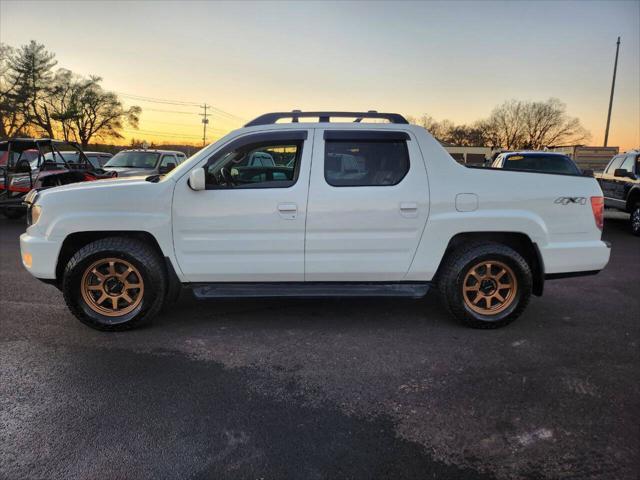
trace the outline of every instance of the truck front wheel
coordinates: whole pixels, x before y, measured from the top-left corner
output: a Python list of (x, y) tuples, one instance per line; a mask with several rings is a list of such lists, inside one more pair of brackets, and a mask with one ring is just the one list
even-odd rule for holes
[(69, 261), (65, 269), (62, 288), (66, 304), (74, 315), (83, 323), (95, 329), (106, 331), (117, 331), (133, 328), (154, 317), (161, 309), (166, 291), (166, 277), (160, 257), (153, 248), (136, 239), (120, 237), (109, 237), (92, 242), (79, 250)]
[(505, 245), (496, 243), (469, 244), (448, 254), (438, 279), (438, 289), (445, 305), (453, 316), (468, 326), (475, 328), (498, 328), (510, 323), (520, 315), (528, 303), (532, 288), (532, 276), (530, 267), (525, 259), (513, 249)]

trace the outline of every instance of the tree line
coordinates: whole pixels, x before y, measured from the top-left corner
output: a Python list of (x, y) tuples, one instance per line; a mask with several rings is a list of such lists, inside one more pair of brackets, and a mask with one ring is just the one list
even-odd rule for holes
[(549, 147), (582, 143), (590, 138), (589, 132), (583, 127), (578, 119), (569, 116), (566, 111), (566, 105), (557, 99), (551, 98), (545, 101), (533, 101), (509, 100), (494, 108), (488, 118), (480, 120), (470, 125), (457, 125), (448, 120), (438, 121), (426, 114), (418, 118), (408, 117), (410, 123), (420, 124), (442, 143), (460, 146), (486, 146), (511, 150), (524, 149), (540, 150)]
[(101, 85), (102, 78), (95, 76), (84, 77), (64, 68), (53, 69), (57, 64), (54, 54), (46, 50), (44, 45), (33, 41), (16, 49), (0, 42), (0, 138), (9, 138), (19, 136), (44, 136), (78, 142), (85, 149), (92, 140), (102, 140), (123, 139), (121, 132), (126, 124), (137, 129), (141, 108), (137, 106), (126, 108), (115, 93), (104, 90)]

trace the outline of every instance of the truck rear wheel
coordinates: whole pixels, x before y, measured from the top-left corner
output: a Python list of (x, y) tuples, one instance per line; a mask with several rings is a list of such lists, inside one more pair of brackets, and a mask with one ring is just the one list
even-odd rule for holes
[(119, 237), (109, 237), (91, 243), (80, 249), (70, 260), (65, 269), (62, 288), (65, 300), (72, 313), (83, 323), (95, 329), (106, 331), (116, 331), (129, 329), (138, 326), (154, 317), (160, 310), (163, 304), (166, 291), (166, 277), (160, 257), (153, 249), (141, 241), (135, 239)]
[(495, 243), (483, 243), (466, 246), (452, 252), (446, 258), (438, 279), (438, 288), (444, 303), (449, 311), (454, 317), (470, 327), (487, 329), (505, 326), (515, 320), (525, 308), (530, 298), (532, 287), (532, 276), (530, 266), (520, 254), (506, 245)]
[(631, 212), (630, 217), (630, 223), (632, 234), (636, 236), (640, 236), (640, 203), (637, 203)]

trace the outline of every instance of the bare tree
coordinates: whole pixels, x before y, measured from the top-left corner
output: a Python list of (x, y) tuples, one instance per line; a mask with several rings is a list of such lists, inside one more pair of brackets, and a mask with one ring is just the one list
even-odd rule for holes
[(529, 102), (525, 104), (523, 120), (525, 135), (525, 141), (524, 148), (539, 149), (566, 144), (578, 144), (588, 139), (590, 135), (582, 126), (579, 119), (568, 117), (566, 113), (566, 105), (556, 98), (551, 98), (544, 102)]
[(449, 129), (444, 138), (444, 141), (452, 145), (465, 146), (484, 146), (488, 143), (483, 130), (477, 126), (457, 125)]
[(479, 126), (483, 129), (486, 138), (490, 139), (495, 145), (509, 149), (541, 149), (566, 144), (575, 144), (580, 143), (588, 139), (590, 135), (582, 126), (579, 120), (568, 116), (566, 112), (566, 106), (557, 99), (551, 98), (544, 102), (538, 102), (510, 100), (495, 108), (488, 119), (481, 122)]
[(490, 116), (484, 125), (488, 130), (488, 136), (493, 138), (498, 142), (496, 146), (501, 146), (507, 149), (516, 149), (521, 148), (524, 143), (525, 135), (523, 123), (524, 111), (523, 101), (509, 100), (493, 110)]
[(56, 122), (65, 140), (72, 140), (81, 143), (82, 147), (86, 148), (91, 140), (96, 138), (105, 139), (119, 139), (123, 138), (121, 131), (125, 123), (137, 129), (141, 107), (135, 106), (126, 109), (115, 93), (103, 90), (100, 84), (102, 78), (94, 76), (83, 78), (67, 70), (61, 70), (57, 72), (52, 89), (52, 96), (49, 102), (49, 108), (53, 112), (52, 117)]
[(578, 118), (569, 117), (566, 112), (566, 106), (560, 100), (552, 98), (544, 102), (509, 100), (495, 108), (487, 119), (481, 120), (471, 125), (456, 125), (448, 120), (438, 121), (426, 114), (418, 118), (407, 117), (411, 123), (420, 125), (427, 130), (440, 142), (460, 146), (479, 146), (502, 147), (510, 150), (519, 149), (541, 149), (565, 144), (577, 144), (589, 139), (590, 135), (582, 126)]
[(56, 121), (57, 128), (63, 139), (67, 141), (76, 140), (72, 136), (71, 122), (77, 113), (74, 109), (74, 95), (76, 91), (75, 87), (79, 80), (79, 77), (69, 70), (61, 68), (56, 72), (51, 90), (51, 95), (47, 100), (51, 113), (51, 118)]

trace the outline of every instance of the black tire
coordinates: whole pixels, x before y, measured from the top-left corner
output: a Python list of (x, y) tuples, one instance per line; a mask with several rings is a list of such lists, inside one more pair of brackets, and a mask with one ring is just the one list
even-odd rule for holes
[[(72, 313), (84, 324), (95, 329), (105, 331), (119, 331), (131, 329), (149, 321), (159, 313), (164, 303), (167, 286), (166, 275), (162, 260), (155, 250), (140, 240), (122, 237), (108, 237), (91, 243), (82, 248), (70, 259), (65, 268), (62, 285), (62, 289), (65, 301)], [(136, 268), (141, 277), (144, 288), (141, 300), (133, 310), (121, 316), (110, 316), (102, 315), (89, 305), (83, 296), (82, 287), (83, 277), (88, 268), (101, 260), (109, 258), (121, 259)]]
[[(532, 287), (532, 276), (531, 269), (526, 260), (515, 250), (503, 244), (486, 242), (470, 244), (459, 248), (447, 255), (438, 274), (437, 285), (439, 292), (444, 304), (452, 316), (471, 328), (490, 329), (500, 328), (514, 321), (525, 309), (530, 299)], [(481, 314), (473, 310), (468, 306), (463, 293), (464, 283), (468, 273), (476, 266), (484, 262), (496, 262), (507, 266), (515, 278), (516, 286), (507, 306), (501, 311), (487, 315)]]
[(26, 211), (26, 209), (22, 207), (7, 207), (3, 209), (2, 208), (2, 212), (5, 217), (12, 220), (16, 220), (21, 218), (25, 215)]
[(630, 213), (630, 226), (632, 234), (636, 236), (640, 236), (640, 203), (637, 203)]

